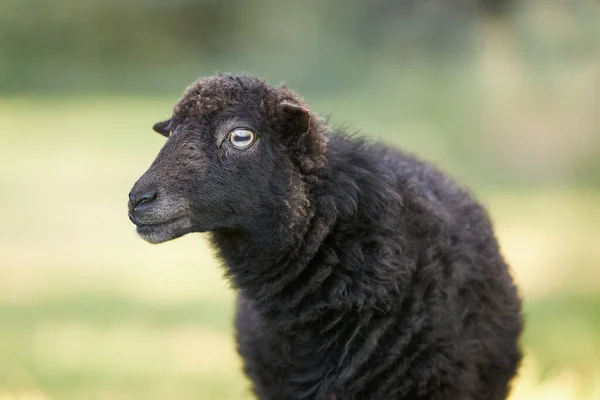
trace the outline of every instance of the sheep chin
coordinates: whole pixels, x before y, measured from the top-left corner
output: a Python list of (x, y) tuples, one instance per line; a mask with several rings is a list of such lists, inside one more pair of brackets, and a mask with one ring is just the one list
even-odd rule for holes
[(160, 244), (180, 237), (188, 233), (192, 232), (192, 228), (188, 218), (184, 217), (180, 217), (160, 224), (146, 225), (138, 225), (136, 229), (139, 236), (146, 241), (152, 244)]

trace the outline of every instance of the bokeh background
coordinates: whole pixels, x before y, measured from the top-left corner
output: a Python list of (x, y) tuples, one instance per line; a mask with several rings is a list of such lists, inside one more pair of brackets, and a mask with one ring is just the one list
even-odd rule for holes
[(339, 124), (412, 151), (436, 163), (473, 189), (490, 209), (502, 247), (524, 295), (526, 330), (521, 343), (527, 355), (513, 388), (512, 400), (600, 400), (600, 4), (595, 0), (168, 0), (0, 0), (0, 400), (251, 399), (246, 381), (241, 372), (232, 335), (233, 295), (203, 235), (192, 235), (155, 247), (138, 238), (125, 212), (129, 188), (152, 161), (165, 139), (151, 131), (152, 123), (167, 117), (186, 84), (216, 71), (255, 74), (276, 84), (283, 81), (304, 95), (315, 110)]

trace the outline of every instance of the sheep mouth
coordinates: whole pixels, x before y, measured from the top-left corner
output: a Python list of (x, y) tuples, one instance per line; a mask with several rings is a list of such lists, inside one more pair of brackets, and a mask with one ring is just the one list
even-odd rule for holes
[(148, 242), (155, 244), (165, 242), (179, 237), (191, 232), (191, 227), (185, 216), (180, 216), (159, 222), (147, 223), (142, 223), (132, 218), (132, 222), (136, 225), (136, 231), (140, 237)]
[(180, 216), (172, 218), (162, 221), (149, 223), (145, 223), (140, 221), (134, 216), (130, 214), (129, 217), (131, 221), (131, 222), (135, 224), (137, 228), (154, 228), (164, 226), (175, 222), (184, 218), (183, 216)]

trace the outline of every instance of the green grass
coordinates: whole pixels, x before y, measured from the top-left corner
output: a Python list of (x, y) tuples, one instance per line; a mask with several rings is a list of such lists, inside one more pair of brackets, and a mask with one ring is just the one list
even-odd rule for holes
[[(151, 162), (164, 140), (149, 129), (155, 120), (166, 117), (174, 99), (96, 98), (84, 99), (0, 99), (0, 335), (0, 400), (17, 399), (250, 399), (235, 348), (232, 329), (234, 295), (203, 236), (194, 234), (156, 247), (138, 239), (126, 215), (126, 196), (132, 184)], [(527, 357), (515, 387), (513, 400), (538, 399), (585, 400), (600, 399), (600, 281), (600, 193), (593, 190), (575, 190), (560, 186), (512, 190), (482, 186), (477, 192), (490, 209), (504, 251), (526, 300), (526, 331), (522, 341)], [(441, 158), (448, 149), (430, 147), (436, 137), (421, 138), (416, 135), (409, 140), (425, 157)], [(368, 131), (386, 131), (394, 122), (363, 120)], [(336, 120), (355, 114), (348, 105), (336, 102), (341, 113)], [(327, 99), (320, 99), (319, 107), (327, 109)], [(400, 143), (398, 135), (389, 140)]]
[(600, 295), (556, 295), (540, 301), (534, 301), (527, 305), (525, 314), (527, 327), (524, 338), (524, 342), (536, 356), (542, 368), (541, 373), (543, 378), (549, 377), (568, 366), (579, 370), (583, 373), (591, 373), (599, 367), (600, 355)]
[[(21, 392), (34, 389), (51, 398), (63, 399), (138, 398), (177, 398), (236, 399), (243, 398), (247, 386), (234, 351), (231, 304), (217, 300), (170, 304), (160, 304), (128, 300), (118, 296), (105, 294), (94, 296), (84, 295), (35, 300), (17, 305), (1, 304), (0, 312), (0, 388)], [(575, 371), (582, 380), (577, 390), (584, 393), (592, 390), (600, 368), (600, 296), (581, 294), (553, 296), (526, 302), (527, 329), (522, 341), (528, 357), (537, 360), (535, 384), (552, 381), (564, 371)]]
[(167, 329), (183, 324), (193, 324), (208, 329), (220, 331), (229, 329), (229, 323), (232, 317), (232, 305), (226, 302), (216, 300), (212, 302), (202, 301), (181, 302), (176, 304), (147, 304), (124, 296), (105, 294), (82, 294), (60, 298), (49, 298), (34, 306), (19, 304), (0, 304), (0, 319), (5, 325), (18, 327), (23, 326), (29, 327), (49, 316), (54, 320), (65, 321), (74, 320), (83, 323), (100, 327), (113, 325), (127, 321), (134, 323), (141, 323), (150, 328)]

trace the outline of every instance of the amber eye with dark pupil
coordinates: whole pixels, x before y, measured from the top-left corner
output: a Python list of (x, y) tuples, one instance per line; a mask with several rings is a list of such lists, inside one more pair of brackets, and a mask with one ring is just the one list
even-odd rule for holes
[(243, 149), (247, 148), (254, 142), (255, 138), (255, 134), (251, 131), (246, 129), (240, 128), (236, 128), (230, 132), (229, 136), (229, 140), (232, 145), (238, 149)]

